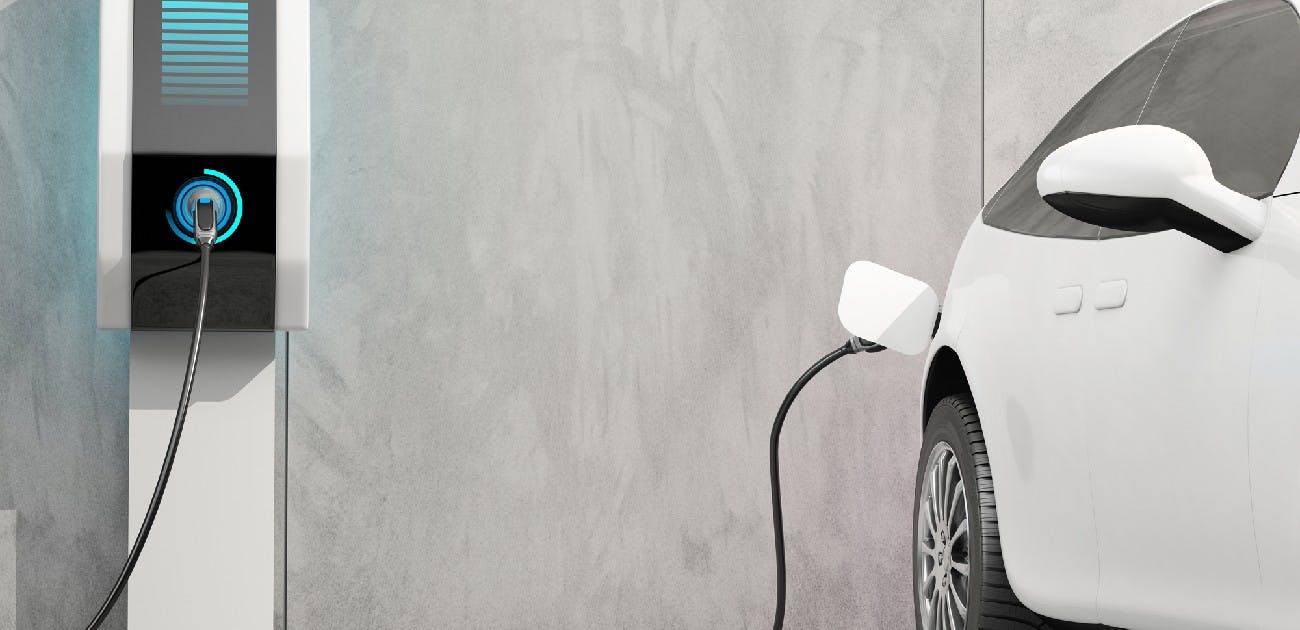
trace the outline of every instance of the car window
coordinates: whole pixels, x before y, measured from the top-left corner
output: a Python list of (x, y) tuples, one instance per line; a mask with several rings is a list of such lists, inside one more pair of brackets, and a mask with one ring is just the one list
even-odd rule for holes
[(1023, 234), (1051, 237), (1092, 239), (1098, 237), (1099, 227), (1065, 216), (1043, 202), (1038, 193), (1036, 181), (1038, 167), (1045, 157), (1064, 144), (1083, 136), (1110, 128), (1135, 123), (1157, 77), (1183, 25), (1180, 23), (1136, 53), (1104, 78), (1072, 108), (986, 206), (983, 219), (988, 225)]
[(1205, 149), (1217, 178), (1228, 187), (1258, 199), (1272, 194), (1300, 136), (1300, 88), (1300, 19), (1286, 0), (1234, 0), (1204, 10), (1170, 29), (1107, 76), (1068, 113), (984, 210), (986, 224), (1031, 235), (1072, 238), (1109, 238), (1134, 234), (1119, 230), (1103, 229), (1066, 217), (1040, 200), (1036, 185), (1037, 166), (1051, 151), (1078, 137), (1113, 127), (1138, 123), (1166, 125), (1189, 135)]
[(1138, 122), (1177, 128), (1198, 142), (1207, 154), (1217, 179), (1229, 188), (1259, 199), (1273, 193), (1300, 134), (1300, 23), (1292, 6), (1284, 0), (1238, 0), (1209, 8), (1190, 19), (1155, 86), (1150, 101)]

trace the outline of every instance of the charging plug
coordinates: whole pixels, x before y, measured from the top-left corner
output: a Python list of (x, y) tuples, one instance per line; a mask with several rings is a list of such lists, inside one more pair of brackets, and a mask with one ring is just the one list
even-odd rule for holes
[(195, 231), (195, 239), (199, 245), (212, 245), (216, 237), (217, 225), (218, 205), (212, 197), (203, 196), (196, 199), (193, 207)]
[(849, 351), (854, 354), (861, 353), (874, 353), (888, 349), (884, 346), (860, 337), (852, 336), (846, 346)]

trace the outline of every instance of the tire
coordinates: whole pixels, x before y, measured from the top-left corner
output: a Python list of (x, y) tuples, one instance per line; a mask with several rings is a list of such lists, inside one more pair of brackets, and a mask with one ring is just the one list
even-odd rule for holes
[[(1014, 594), (1008, 582), (1001, 555), (993, 483), (978, 413), (969, 394), (960, 394), (943, 398), (931, 412), (923, 440), (915, 486), (913, 537), (913, 593), (917, 630), (1049, 630), (1049, 621), (1026, 608)], [(935, 512), (931, 508), (940, 503), (954, 504), (957, 508)], [(931, 527), (941, 519), (947, 526)], [(951, 472), (958, 472), (960, 479), (952, 479)], [(933, 501), (936, 496), (946, 497), (946, 501)], [(939, 488), (943, 494), (937, 495), (932, 488)], [(945, 475), (929, 474), (941, 470)], [(944, 620), (945, 611), (952, 614)], [(966, 526), (960, 525), (964, 515)]]

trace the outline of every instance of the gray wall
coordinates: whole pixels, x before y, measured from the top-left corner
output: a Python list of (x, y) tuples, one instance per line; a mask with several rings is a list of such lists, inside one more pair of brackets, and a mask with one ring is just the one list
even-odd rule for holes
[(16, 630), (17, 612), (16, 539), (17, 527), (15, 510), (0, 510), (0, 630)]
[[(766, 454), (771, 417), (789, 384), (809, 363), (846, 339), (834, 316), (840, 278), (848, 262), (869, 256), (942, 285), (960, 236), (979, 206), (979, 4), (934, 2), (575, 1), (426, 3), (337, 0), (314, 4), (315, 177), (311, 331), (289, 335), (289, 627), (724, 628), (770, 625), (774, 585)], [(785, 443), (791, 627), (903, 627), (910, 622), (908, 537), (920, 361), (888, 357), (844, 362), (810, 388), (791, 419)]]
[(126, 535), (127, 334), (96, 332), (95, 307), (95, 165), (98, 3), (85, 0), (20, 0), (0, 10), (0, 510), (16, 509), (17, 628), (75, 628), (87, 622), (120, 567)]
[[(534, 1), (319, 0), (313, 3), (315, 176), (312, 329), (287, 341), (288, 619), (291, 628), (763, 627), (770, 622), (773, 582), (766, 451), (771, 416), (793, 377), (844, 337), (833, 315), (841, 272), (854, 259), (871, 258), (944, 288), (955, 250), (978, 208), (1078, 95), (1139, 44), (1200, 2), (988, 1), (986, 10), (985, 117), (981, 122), (981, 6), (973, 1), (538, 0)], [(92, 0), (0, 0), (0, 58), (0, 509), (17, 508), (18, 627), (73, 627), (87, 615), (120, 562), (125, 523), (126, 336), (94, 331), (94, 110), (96, 5)], [(908, 542), (920, 361), (878, 355), (846, 359), (809, 387), (790, 419), (783, 448), (791, 580), (789, 626), (897, 628), (910, 624)]]

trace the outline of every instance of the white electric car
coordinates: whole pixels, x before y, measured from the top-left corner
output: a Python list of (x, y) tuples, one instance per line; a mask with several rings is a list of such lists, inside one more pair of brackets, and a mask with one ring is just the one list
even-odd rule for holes
[(848, 273), (840, 315), (849, 329), (929, 351), (921, 416), (924, 436), (916, 479), (914, 581), (917, 629), (1075, 628), (1088, 623), (1135, 630), (1221, 628), (1300, 629), (1300, 152), (1300, 18), (1288, 0), (1232, 0), (1212, 5), (1173, 26), (1122, 63), (1079, 101), (995, 196), (972, 225), (957, 258), (937, 327), (917, 281), (893, 312), (862, 310), (883, 292), (899, 291), (898, 275), (862, 262)]

